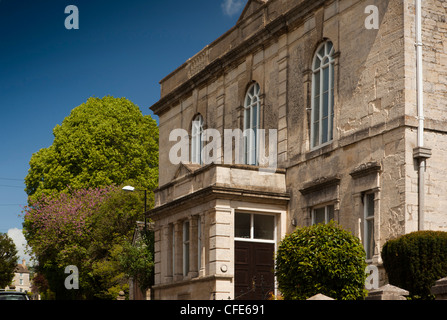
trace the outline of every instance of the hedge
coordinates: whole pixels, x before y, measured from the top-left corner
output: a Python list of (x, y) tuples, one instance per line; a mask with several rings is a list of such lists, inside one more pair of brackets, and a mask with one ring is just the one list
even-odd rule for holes
[(396, 239), (387, 241), (384, 245), (381, 253), (384, 265), (390, 284), (394, 285), (407, 290), (410, 292), (410, 298), (431, 299), (434, 297), (430, 294), (430, 289), (436, 280), (447, 276), (447, 232), (437, 231), (418, 231), (401, 236)]
[(334, 222), (327, 224), (320, 224), (297, 229), (292, 233), (286, 236), (281, 242), (276, 255), (276, 273), (279, 289), (286, 300), (292, 299), (303, 300), (320, 293), (335, 299), (350, 300), (362, 299), (366, 296), (365, 283), (366, 278), (365, 269), (365, 252), (358, 238), (354, 236), (349, 232), (343, 229)]

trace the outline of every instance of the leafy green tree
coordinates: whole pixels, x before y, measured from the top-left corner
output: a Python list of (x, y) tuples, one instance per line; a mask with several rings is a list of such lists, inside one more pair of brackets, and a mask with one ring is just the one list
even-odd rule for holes
[(304, 300), (316, 294), (320, 293), (338, 300), (352, 300), (363, 299), (366, 294), (365, 286), (366, 274), (365, 252), (358, 238), (331, 221), (327, 224), (320, 224), (297, 229), (282, 240), (278, 249), (276, 259), (276, 274), (280, 290), (286, 299)]
[[(143, 198), (139, 193), (130, 194), (122, 192), (118, 186), (128, 184), (151, 191), (158, 185), (158, 128), (155, 120), (148, 116), (143, 116), (138, 107), (127, 99), (107, 96), (101, 99), (91, 97), (83, 104), (73, 109), (70, 114), (53, 130), (54, 140), (52, 145), (39, 151), (32, 155), (28, 174), (25, 179), (26, 191), (28, 195), (28, 206), (25, 210), (24, 221), (25, 236), (37, 258), (38, 264), (37, 270), (48, 284), (47, 296), (65, 299), (114, 299), (118, 291), (126, 290), (127, 282), (119, 261), (119, 257), (125, 244), (130, 241), (136, 221), (143, 218)], [(76, 265), (79, 270), (80, 289), (67, 291), (64, 287), (64, 268), (69, 265)], [(148, 207), (151, 208), (153, 194), (148, 192)]]
[[(127, 270), (121, 266), (120, 259), (125, 253), (126, 246), (131, 243), (137, 220), (143, 220), (144, 197), (142, 193), (127, 193), (118, 188), (100, 207), (95, 215), (94, 226), (91, 233), (91, 241), (88, 251), (88, 255), (93, 263), (92, 270), (93, 279), (97, 283), (95, 291), (90, 293), (96, 297), (104, 299), (115, 299), (120, 291), (128, 292), (128, 278), (126, 274)], [(153, 199), (149, 196), (148, 203), (148, 207), (153, 207)]]
[(33, 198), (38, 197), (43, 193), (49, 194), (53, 192), (67, 191), (69, 187), (76, 189), (85, 189), (124, 183), (131, 184), (152, 190), (156, 187), (158, 179), (158, 128), (155, 120), (148, 116), (143, 116), (139, 108), (130, 101), (124, 98), (116, 98), (108, 96), (101, 98), (90, 98), (83, 104), (73, 109), (70, 114), (63, 121), (61, 125), (57, 125), (53, 130), (54, 140), (52, 146), (40, 150), (31, 156), (29, 172), (25, 179), (27, 194)]
[(15, 245), (12, 239), (6, 234), (1, 233), (0, 236), (0, 288), (4, 288), (10, 284), (14, 277), (14, 272), (17, 265), (18, 256), (17, 255), (17, 250)]

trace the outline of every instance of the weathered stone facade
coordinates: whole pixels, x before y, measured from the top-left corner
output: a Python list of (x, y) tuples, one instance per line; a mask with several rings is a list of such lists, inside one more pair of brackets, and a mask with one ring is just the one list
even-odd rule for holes
[[(156, 207), (148, 215), (155, 221), (156, 239), (154, 295), (156, 299), (221, 299), (234, 298), (235, 214), (239, 212), (256, 212), (275, 216), (273, 243), (277, 245), (282, 237), (298, 226), (310, 225), (314, 221), (315, 209), (329, 206), (334, 219), (365, 242), (365, 233), (373, 231), (374, 240), (370, 262), (381, 266), (380, 249), (387, 239), (418, 230), (418, 167), (414, 155), (417, 131), (415, 33), (414, 1), (410, 0), (249, 0), (237, 24), (231, 29), (161, 81), (161, 99), (151, 108), (160, 118), (160, 178), (155, 197)], [(425, 195), (425, 229), (447, 230), (447, 219), (444, 209), (447, 204), (447, 125), (447, 22), (447, 2), (439, 0), (426, 0), (423, 4), (425, 143), (433, 152), (427, 161)], [(256, 166), (220, 164), (172, 164), (168, 154), (176, 141), (168, 141), (171, 131), (182, 127), (191, 135), (191, 123), (196, 115), (202, 115), (205, 128), (217, 129), (223, 137), (224, 129), (244, 129), (244, 100), (249, 86), (255, 82), (261, 87), (259, 121), (260, 128), (277, 130), (278, 169), (272, 175), (261, 175)], [(313, 94), (313, 60), (320, 45), (326, 41), (333, 43), (333, 138), (322, 146), (311, 147)], [(369, 4), (378, 7), (379, 29), (365, 28), (365, 9)], [(371, 195), (369, 204), (372, 227), (366, 221), (366, 195)], [(189, 258), (183, 257), (182, 248), (188, 248)]]

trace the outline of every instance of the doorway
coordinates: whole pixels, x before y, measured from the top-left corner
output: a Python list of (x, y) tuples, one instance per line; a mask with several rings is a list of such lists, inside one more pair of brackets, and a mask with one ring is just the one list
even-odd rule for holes
[(235, 251), (234, 255), (235, 267), (235, 300), (264, 300), (274, 293), (274, 269), (275, 235), (276, 224), (274, 215), (244, 213), (236, 213), (235, 218)]
[(266, 300), (274, 291), (274, 261), (273, 257), (274, 253), (274, 244), (268, 243), (247, 242), (243, 241), (235, 241), (235, 300)]

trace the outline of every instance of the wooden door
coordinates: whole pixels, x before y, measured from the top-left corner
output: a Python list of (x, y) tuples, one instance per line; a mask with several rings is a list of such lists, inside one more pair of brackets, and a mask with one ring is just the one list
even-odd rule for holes
[(263, 243), (243, 241), (235, 241), (235, 299), (240, 300), (263, 300), (267, 299), (270, 293), (273, 293), (274, 287), (274, 244), (270, 243)]

